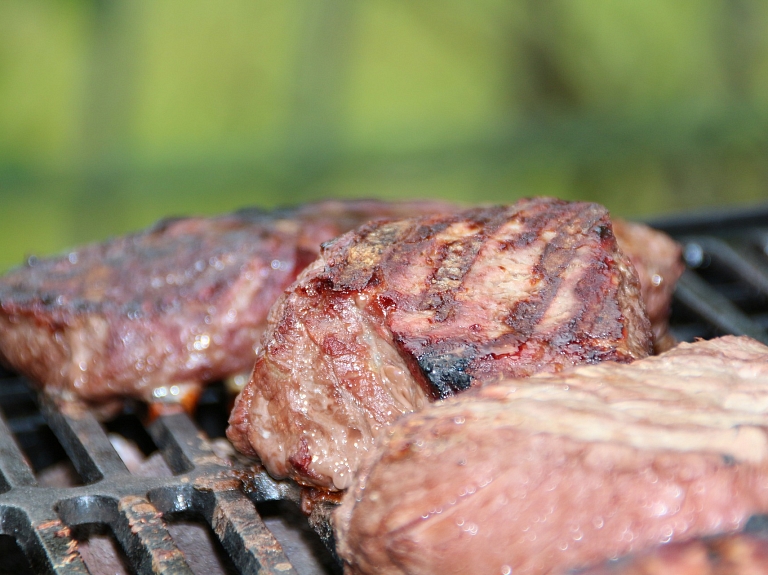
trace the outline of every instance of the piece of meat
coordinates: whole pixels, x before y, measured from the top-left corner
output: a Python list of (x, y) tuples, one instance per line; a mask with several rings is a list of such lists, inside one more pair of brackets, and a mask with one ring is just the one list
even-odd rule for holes
[(230, 420), (228, 436), (243, 453), (257, 455), (275, 478), (289, 476), (306, 485), (338, 491), (349, 486), (363, 454), (371, 448), (378, 432), (402, 414), (422, 408), (431, 400), (452, 395), (472, 386), (510, 376), (525, 377), (541, 371), (555, 372), (574, 365), (609, 360), (627, 363), (650, 352), (650, 328), (640, 297), (637, 277), (627, 258), (618, 250), (606, 209), (597, 205), (540, 198), (522, 200), (513, 205), (480, 208), (456, 214), (368, 224), (325, 245), (320, 259), (306, 269), (272, 310), (252, 377), (239, 397)]
[(578, 571), (572, 575), (768, 575), (768, 538), (747, 533), (736, 534), (663, 545), (649, 552), (609, 562), (600, 566)]
[(376, 217), (405, 217), (457, 209), (452, 204), (436, 201), (390, 203), (363, 200), (359, 201), (328, 201), (273, 212), (251, 209), (213, 218), (168, 219), (145, 231), (77, 249), (63, 256), (39, 260), (31, 258), (25, 267), (12, 270), (0, 279), (0, 360), (42, 384), (65, 400), (77, 397), (96, 404), (127, 396), (146, 400), (175, 399), (187, 393), (194, 397), (202, 383), (252, 369), (256, 347), (270, 307), (303, 267), (317, 257), (321, 243)]
[(768, 347), (748, 338), (729, 336), (715, 340), (681, 344), (667, 353), (625, 365), (614, 363), (577, 367), (561, 374), (538, 375), (526, 380), (513, 379), (474, 390), (400, 419), (388, 432), (388, 438), (366, 462), (334, 517), (339, 554), (346, 563), (346, 574), (496, 573), (535, 574), (557, 573), (648, 549), (656, 545), (740, 529), (751, 515), (768, 510)]
[(641, 286), (642, 295), (653, 332), (654, 352), (658, 354), (671, 348), (677, 343), (669, 330), (668, 321), (675, 284), (686, 268), (682, 258), (682, 247), (664, 233), (639, 223), (614, 218), (613, 225), (614, 233), (621, 249), (628, 257), (637, 271)]

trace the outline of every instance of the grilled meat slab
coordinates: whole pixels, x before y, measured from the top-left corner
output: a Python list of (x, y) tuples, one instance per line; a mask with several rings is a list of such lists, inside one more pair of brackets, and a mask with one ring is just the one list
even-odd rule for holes
[(650, 331), (634, 269), (617, 246), (606, 210), (598, 205), (540, 198), (520, 201), (513, 205), (481, 208), (456, 214), (368, 224), (325, 245), (320, 259), (307, 268), (273, 308), (251, 380), (238, 398), (227, 435), (239, 450), (259, 457), (274, 477), (291, 477), (302, 483), (334, 491), (348, 487), (362, 455), (371, 448), (379, 431), (404, 413), (420, 409), (432, 400), (447, 397), (475, 385), (508, 377), (526, 377), (538, 372), (555, 372), (574, 365), (604, 361), (630, 362), (650, 352)]
[(643, 224), (614, 218), (613, 227), (620, 248), (630, 259), (638, 274), (641, 286), (641, 291), (653, 332), (654, 352), (659, 353), (669, 350), (675, 345), (676, 341), (669, 331), (668, 321), (675, 284), (685, 269), (682, 257), (682, 247), (666, 234)]
[(627, 365), (608, 363), (482, 387), (400, 419), (363, 468), (334, 516), (339, 554), (347, 564), (346, 574), (506, 573), (525, 574), (558, 573), (672, 542), (741, 529), (750, 515), (768, 510), (768, 347), (746, 337), (731, 337), (680, 345), (669, 352)]
[(144, 399), (173, 398), (197, 390), (202, 383), (251, 369), (269, 308), (304, 266), (316, 258), (321, 243), (376, 217), (401, 217), (456, 209), (442, 202), (329, 201), (269, 212), (253, 209), (213, 218), (191, 218), (164, 220), (146, 231), (87, 246), (58, 257), (31, 261), (0, 278), (0, 360), (66, 398), (77, 397), (97, 404), (120, 396)]

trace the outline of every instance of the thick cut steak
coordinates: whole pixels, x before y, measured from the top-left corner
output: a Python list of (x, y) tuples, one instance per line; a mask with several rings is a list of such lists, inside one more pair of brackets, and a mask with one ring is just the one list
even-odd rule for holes
[(371, 448), (379, 431), (404, 413), (420, 409), (430, 401), (503, 377), (524, 377), (540, 372), (555, 372), (574, 365), (604, 361), (630, 362), (650, 352), (650, 330), (634, 269), (617, 245), (606, 209), (597, 205), (540, 198), (521, 200), (513, 205), (479, 208), (459, 213), (368, 224), (325, 245), (320, 259), (306, 269), (272, 310), (252, 378), (240, 395), (230, 420), (229, 437), (242, 452), (259, 456), (271, 474), (327, 489), (345, 489), (350, 483), (362, 455)]
[(503, 573), (526, 574), (561, 573), (660, 545), (740, 529), (751, 515), (768, 510), (768, 347), (748, 338), (730, 336), (715, 340), (680, 345), (667, 353), (625, 365), (611, 362), (485, 386), (400, 419), (365, 464), (334, 517), (339, 551), (349, 574)]
[(96, 403), (122, 397), (147, 399), (168, 398), (198, 389), (202, 383), (252, 369), (257, 344), (270, 306), (303, 268), (317, 257), (321, 243), (377, 217), (404, 217), (457, 209), (443, 202), (329, 201), (269, 212), (253, 209), (213, 218), (191, 218), (164, 220), (146, 231), (87, 246), (58, 257), (31, 261), (0, 278), (0, 360), (43, 384), (64, 398), (77, 397)]

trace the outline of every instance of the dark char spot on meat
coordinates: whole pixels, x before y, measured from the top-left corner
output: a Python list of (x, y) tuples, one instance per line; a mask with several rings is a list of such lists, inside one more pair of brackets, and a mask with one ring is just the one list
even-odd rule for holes
[(428, 352), (417, 358), (418, 365), (433, 388), (438, 398), (441, 399), (452, 396), (470, 387), (473, 379), (467, 371), (474, 356), (469, 354), (462, 357), (455, 353)]

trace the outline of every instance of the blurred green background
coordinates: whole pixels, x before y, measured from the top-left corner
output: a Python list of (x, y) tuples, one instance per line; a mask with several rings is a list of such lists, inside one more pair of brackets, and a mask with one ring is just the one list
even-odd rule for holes
[(0, 7), (0, 271), (33, 254), (46, 255), (80, 243), (140, 228), (165, 215), (218, 213), (247, 205), (273, 206), (327, 197), (444, 198), (468, 201), (507, 202), (521, 196), (543, 194), (602, 202), (616, 214), (639, 217), (724, 205), (749, 205), (768, 199), (768, 2), (739, 0), (504, 1), (494, 0), (285, 0), (281, 2), (234, 0), (2, 0)]

